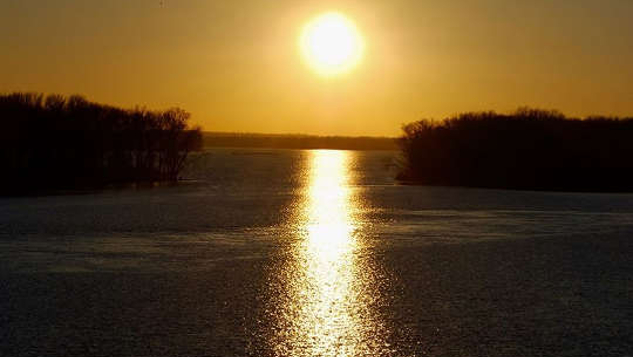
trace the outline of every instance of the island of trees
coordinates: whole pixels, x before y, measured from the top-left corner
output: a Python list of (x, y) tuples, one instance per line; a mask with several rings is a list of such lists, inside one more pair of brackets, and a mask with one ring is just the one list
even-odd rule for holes
[(599, 117), (569, 118), (559, 112), (526, 108), (521, 108), (509, 115), (492, 112), (465, 113), (437, 121), (425, 119), (405, 125), (399, 142), (403, 153), (403, 166), (398, 178), (404, 182), (432, 185), (567, 191), (633, 191), (633, 118)]
[(0, 179), (3, 192), (11, 193), (38, 189), (90, 187), (113, 183), (177, 180), (189, 152), (202, 148), (202, 137), (200, 129), (188, 126), (189, 113), (177, 108), (161, 111), (154, 111), (143, 108), (125, 109), (91, 102), (80, 96), (45, 95), (33, 93), (14, 93), (0, 96), (0, 116), (2, 123), (0, 134), (0, 158), (4, 169)]

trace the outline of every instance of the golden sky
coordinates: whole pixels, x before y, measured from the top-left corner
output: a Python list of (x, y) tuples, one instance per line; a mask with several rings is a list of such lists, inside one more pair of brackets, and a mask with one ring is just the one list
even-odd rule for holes
[[(158, 109), (179, 106), (193, 113), (193, 120), (206, 130), (227, 131), (353, 135), (398, 135), (401, 124), (425, 117), (439, 118), (462, 111), (487, 110), (509, 111), (523, 105), (560, 110), (571, 115), (608, 114), (633, 116), (633, 0), (472, 0), (340, 0), (336, 1), (246, 0), (222, 1), (152, 0), (0, 0), (0, 92), (25, 91), (86, 95), (91, 100), (130, 107), (139, 104)], [(303, 27), (318, 15), (336, 10), (354, 23), (365, 43), (363, 57), (353, 69), (335, 76), (324, 76), (307, 66), (301, 55), (299, 40)]]

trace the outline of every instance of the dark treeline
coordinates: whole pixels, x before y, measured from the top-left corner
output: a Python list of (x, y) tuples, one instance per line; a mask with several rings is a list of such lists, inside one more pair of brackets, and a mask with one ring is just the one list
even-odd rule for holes
[(2, 123), (0, 138), (0, 159), (4, 168), (1, 178), (2, 191), (12, 192), (44, 188), (71, 188), (125, 182), (176, 180), (189, 152), (201, 148), (202, 143), (200, 129), (190, 129), (187, 123), (190, 115), (181, 109), (171, 109), (164, 111), (152, 111), (141, 108), (128, 110), (91, 102), (80, 96), (45, 95), (30, 93), (14, 93), (0, 96), (0, 119)]
[(399, 178), (405, 181), (433, 185), (451, 185), (481, 187), (571, 191), (633, 191), (633, 118), (589, 117), (584, 119), (568, 118), (559, 112), (522, 108), (508, 115), (491, 112), (466, 113), (440, 121), (422, 120), (403, 126), (404, 133), (400, 140), (404, 161), (403, 168)]
[(332, 136), (295, 135), (291, 134), (262, 134), (240, 133), (224, 133), (208, 132), (204, 134), (204, 145), (207, 147), (237, 147), (260, 148), (297, 149), (330, 149), (353, 150), (398, 150), (396, 139), (384, 137), (354, 137)]

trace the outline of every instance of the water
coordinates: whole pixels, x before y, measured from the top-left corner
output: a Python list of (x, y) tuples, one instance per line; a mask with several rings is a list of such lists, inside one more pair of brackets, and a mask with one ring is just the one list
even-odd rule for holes
[(0, 355), (13, 356), (477, 356), (633, 356), (633, 267), (631, 263), (633, 223), (633, 194), (550, 193), (432, 187), (398, 186), (394, 181), (397, 160), (393, 152), (316, 151), (216, 149), (192, 158), (186, 174), (190, 180), (177, 186), (113, 189), (82, 194), (0, 199)]

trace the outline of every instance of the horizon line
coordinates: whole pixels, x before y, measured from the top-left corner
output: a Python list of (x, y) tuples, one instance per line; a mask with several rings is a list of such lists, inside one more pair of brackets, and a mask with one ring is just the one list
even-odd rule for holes
[(264, 136), (273, 137), (302, 137), (325, 138), (341, 138), (364, 139), (397, 139), (399, 136), (383, 136), (361, 135), (347, 135), (325, 134), (292, 133), (276, 133), (254, 132), (228, 131), (220, 131), (208, 130), (202, 129), (203, 134), (236, 135)]

